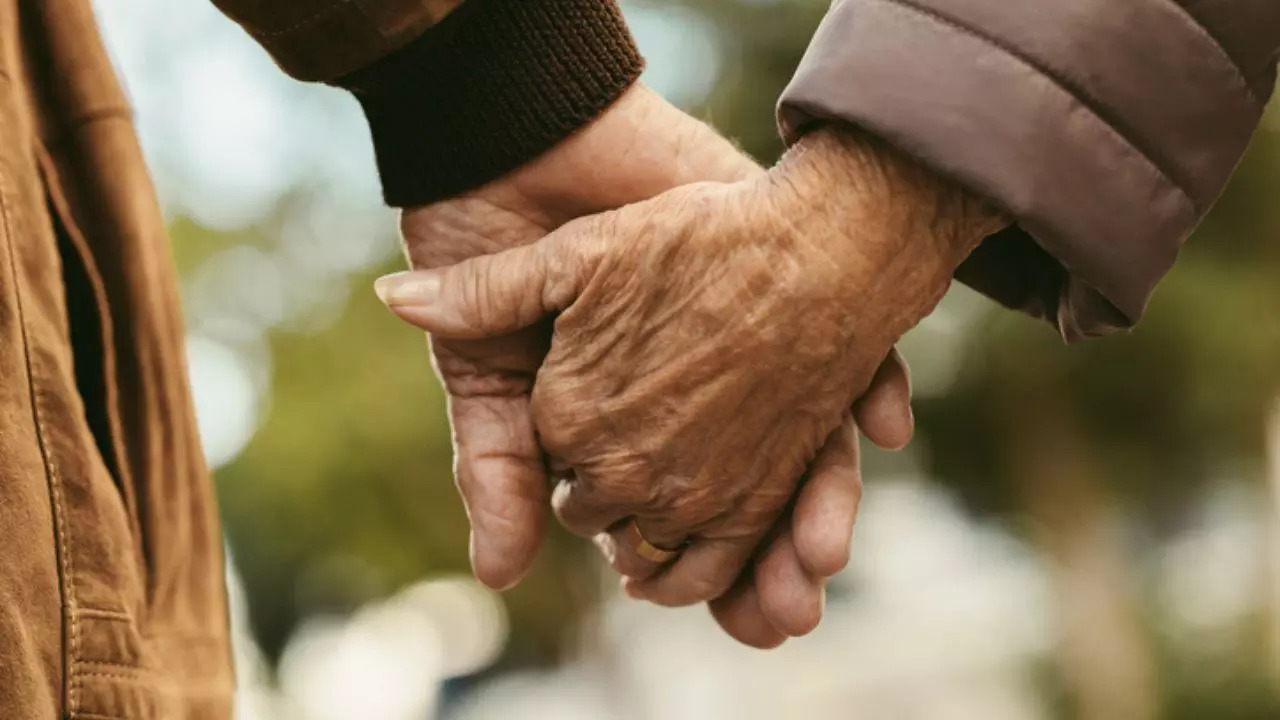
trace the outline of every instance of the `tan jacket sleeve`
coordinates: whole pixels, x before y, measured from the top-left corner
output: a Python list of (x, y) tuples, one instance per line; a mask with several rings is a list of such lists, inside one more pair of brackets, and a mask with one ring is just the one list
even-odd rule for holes
[(245, 29), (272, 57), (285, 72), (298, 79), (309, 81), (329, 81), (360, 69), (417, 38), (451, 12), (462, 0), (213, 0), (216, 6)]
[(301, 80), (326, 82), (352, 91), (368, 120), (386, 202), (403, 207), (429, 203), (479, 187), (534, 159), (597, 117), (639, 77), (644, 64), (615, 0), (213, 0), (227, 14), (243, 26), (287, 73)]
[(1249, 142), (1275, 86), (1280, 43), (1280, 2), (1269, 0), (836, 0), (779, 104), (779, 125), (789, 142), (822, 120), (848, 121), (875, 132), (1008, 209), (1019, 221), (1016, 228), (988, 240), (960, 270), (958, 277), (1001, 302), (1055, 322), (1068, 341), (1129, 327), (1141, 318), (1154, 287), (1173, 265), (1182, 243), (1219, 196)]

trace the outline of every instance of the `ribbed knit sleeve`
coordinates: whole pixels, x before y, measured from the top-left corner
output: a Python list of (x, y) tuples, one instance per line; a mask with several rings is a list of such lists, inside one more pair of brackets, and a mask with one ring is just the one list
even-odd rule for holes
[(333, 82), (356, 94), (370, 125), (386, 201), (393, 206), (419, 205), (457, 194), (494, 180), (546, 151), (598, 116), (638, 78), (644, 64), (614, 0), (469, 0), (418, 39), (369, 66)]

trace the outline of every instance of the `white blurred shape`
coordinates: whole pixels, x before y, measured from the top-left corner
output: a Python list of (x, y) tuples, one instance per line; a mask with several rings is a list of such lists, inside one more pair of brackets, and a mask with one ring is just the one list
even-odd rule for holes
[(1259, 599), (1264, 597), (1264, 578), (1258, 573), (1259, 559), (1258, 548), (1265, 547), (1266, 534), (1260, 509), (1266, 507), (1266, 501), (1257, 490), (1242, 483), (1225, 483), (1217, 485), (1200, 506), (1201, 512), (1192, 529), (1169, 544), (1161, 561), (1157, 586), (1160, 599), (1170, 618), (1175, 633), (1189, 635), (1187, 651), (1205, 650), (1204, 641), (1225, 636), (1222, 632), (1258, 608)]
[(449, 578), (420, 582), (385, 601), (362, 608), (348, 621), (324, 617), (309, 620), (294, 634), (281, 660), (279, 674), (282, 692), (306, 720), (347, 720), (351, 718), (377, 718), (381, 720), (422, 720), (435, 717), (435, 706), (441, 683), (449, 677), (481, 670), (499, 656), (507, 638), (507, 621), (503, 605), (496, 594), (468, 578)]
[(990, 300), (963, 286), (956, 283), (935, 311), (904, 337), (898, 346), (911, 368), (913, 398), (931, 398), (945, 396), (953, 387), (963, 367), (966, 345), (973, 336), (973, 326), (982, 315), (990, 311)]
[(401, 253), (394, 222), (395, 214), (384, 208), (354, 208), (342, 202), (332, 188), (318, 191), (285, 219), (281, 232), (280, 241), (294, 271), (327, 274), (337, 272), (357, 272), (371, 266), (380, 264)]
[(215, 469), (235, 458), (243, 449), (257, 428), (259, 392), (254, 383), (252, 371), (232, 349), (218, 342), (199, 336), (189, 336), (186, 344), (189, 374), (201, 440), (209, 465)]
[(626, 16), (639, 47), (649, 62), (641, 80), (676, 106), (686, 107), (704, 100), (720, 76), (720, 56), (717, 46), (717, 28), (702, 15), (690, 9), (677, 6), (658, 7), (627, 4)]
[(636, 717), (624, 696), (620, 697), (599, 672), (578, 663), (552, 672), (529, 672), (509, 674), (484, 686), (483, 690), (464, 701), (450, 716), (450, 720), (621, 720)]
[(314, 618), (307, 621), (297, 631), (282, 657), (279, 673), (282, 690), (307, 720), (346, 720), (365, 717), (386, 720), (417, 720), (431, 716), (438, 688), (443, 649), (432, 623), (422, 617), (397, 613), (376, 607), (361, 611), (348, 623), (333, 619)]
[(207, 0), (101, 0), (98, 7), (105, 40), (135, 107), (135, 122), (167, 214), (189, 215), (209, 228), (235, 230), (262, 219), (290, 189), (309, 184), (330, 184), (343, 199), (342, 205), (367, 210), (381, 206), (368, 131), (357, 103), (343, 91), (313, 83), (304, 85), (287, 77), (252, 38)]
[(1028, 668), (1050, 648), (1048, 589), (1033, 555), (1003, 532), (971, 522), (942, 492), (918, 482), (877, 482), (867, 488), (852, 565), (839, 579), (822, 626), (811, 635), (765, 653), (742, 648), (724, 635), (700, 607), (672, 611), (617, 598), (606, 605), (596, 638), (587, 643), (577, 661), (560, 671), (501, 679), (485, 686), (459, 708), (458, 720), (591, 718), (601, 720), (776, 720), (780, 718), (934, 720), (1037, 720), (1048, 717)]
[(201, 321), (220, 319), (232, 322), (225, 327), (241, 326), (245, 331), (241, 339), (252, 339), (265, 330), (280, 323), (286, 316), (285, 295), (289, 277), (278, 259), (253, 246), (233, 246), (215, 255), (200, 265), (191, 281), (188, 296), (189, 314)]
[(469, 675), (484, 669), (496, 661), (503, 649), (509, 630), (505, 607), (497, 594), (468, 576), (458, 576), (434, 579), (416, 584), (402, 592), (390, 602), (402, 611), (431, 619), (444, 650), (441, 672), (444, 678)]
[(265, 215), (285, 191), (299, 180), (297, 164), (303, 153), (291, 140), (289, 113), (283, 104), (289, 99), (285, 77), (261, 73), (262, 58), (247, 53), (233, 41), (207, 43), (206, 50), (179, 58), (184, 81), (171, 109), (179, 147), (173, 149), (186, 162), (180, 197), (181, 209), (206, 227), (224, 230), (240, 228)]
[(228, 591), (231, 636), (237, 688), (233, 715), (238, 720), (287, 720), (296, 716), (288, 712), (277, 693), (272, 690), (270, 684), (270, 671), (265, 658), (251, 635), (248, 613), (247, 600), (230, 548), (226, 548), (226, 575)]

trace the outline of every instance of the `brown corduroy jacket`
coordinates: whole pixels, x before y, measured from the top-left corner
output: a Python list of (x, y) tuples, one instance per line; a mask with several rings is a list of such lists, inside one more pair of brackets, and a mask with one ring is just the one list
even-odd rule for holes
[[(232, 685), (220, 534), (185, 380), (182, 323), (163, 223), (134, 134), (130, 111), (98, 38), (89, 0), (0, 0), (0, 554), (0, 717), (100, 720), (230, 717)], [(884, 136), (1004, 205), (1020, 220), (1018, 228), (986, 241), (960, 276), (1006, 304), (1055, 320), (1068, 338), (1096, 334), (1135, 322), (1185, 236), (1220, 192), (1271, 95), (1280, 35), (1280, 1), (1261, 0), (837, 0), (781, 105), (780, 120), (789, 140), (824, 119), (857, 123)], [(636, 78), (642, 65), (612, 0), (217, 0), (286, 71), (303, 80), (332, 82), (352, 90), (369, 119), (386, 197), (394, 206), (427, 202), (478, 186), (535, 157), (596, 116)]]

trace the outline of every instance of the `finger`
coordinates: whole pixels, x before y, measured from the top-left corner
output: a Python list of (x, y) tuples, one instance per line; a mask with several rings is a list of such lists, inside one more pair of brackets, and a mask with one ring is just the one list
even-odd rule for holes
[(913, 419), (910, 407), (910, 380), (906, 364), (895, 349), (880, 367), (867, 394), (855, 406), (853, 412), (857, 427), (849, 416), (823, 446), (810, 470), (810, 476), (799, 492), (793, 514), (793, 540), (803, 568), (814, 577), (825, 578), (837, 573), (848, 564), (853, 530), (862, 493), (862, 487), (857, 440), (858, 428), (874, 436), (872, 440), (882, 447), (896, 449), (909, 442), (913, 428)]
[(911, 384), (908, 366), (895, 348), (879, 368), (867, 393), (855, 403), (853, 411), (859, 429), (877, 446), (890, 450), (899, 450), (910, 442), (914, 428), (914, 419), (911, 407)]
[(613, 570), (625, 577), (634, 580), (648, 579), (661, 570), (665, 563), (646, 558), (640, 555), (629, 536), (630, 520), (624, 520), (608, 531), (600, 533), (592, 539), (604, 555)]
[(821, 621), (825, 600), (825, 579), (812, 576), (803, 567), (792, 537), (792, 532), (788, 530), (778, 535), (765, 551), (756, 565), (754, 576), (761, 610), (768, 623), (781, 632), (793, 637), (803, 636), (813, 631)]
[(540, 450), (535, 439), (526, 396), (513, 397), (450, 398), (450, 414), (454, 432), (456, 481), (466, 507), (472, 530), (470, 548), (472, 566), (477, 579), (491, 588), (503, 590), (515, 585), (532, 565), (545, 533), (549, 490)]
[(621, 494), (621, 488), (612, 486), (607, 493), (600, 484), (578, 473), (557, 482), (551, 498), (551, 505), (557, 519), (569, 531), (582, 537), (592, 538), (621, 523), (625, 519), (633, 515), (638, 508), (643, 506), (644, 498)]
[(601, 246), (597, 220), (585, 219), (567, 225), (537, 242), (490, 255), (476, 257), (448, 267), (391, 274), (376, 280), (375, 290), (381, 300), (402, 319), (440, 337), (456, 339), (477, 339), (509, 333), (531, 325), (551, 313), (566, 307), (579, 295), (596, 263)]
[(714, 619), (725, 632), (740, 643), (759, 649), (773, 649), (784, 643), (787, 638), (786, 634), (773, 627), (762, 610), (758, 591), (751, 572), (747, 571), (728, 593), (709, 602), (708, 607)]
[(841, 426), (828, 438), (811, 468), (809, 478), (801, 487), (792, 512), (792, 538), (797, 556), (804, 570), (815, 578), (827, 578), (841, 571), (848, 563), (853, 530), (862, 493), (862, 482), (859, 461), (858, 434), (851, 415), (846, 414)]
[(685, 606), (707, 601), (722, 595), (731, 587), (760, 541), (761, 533), (742, 538), (722, 539), (703, 538), (696, 540), (674, 561), (653, 577), (628, 584), (628, 593), (633, 597), (669, 607)]

